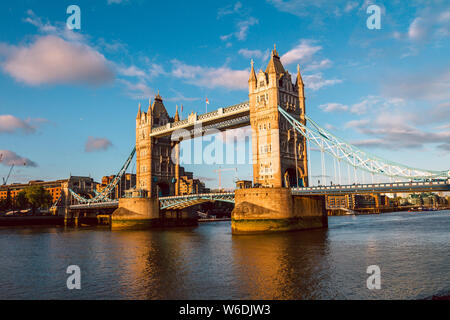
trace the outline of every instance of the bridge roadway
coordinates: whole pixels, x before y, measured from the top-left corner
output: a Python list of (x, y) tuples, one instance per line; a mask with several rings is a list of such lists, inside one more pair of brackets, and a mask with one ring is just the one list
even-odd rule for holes
[[(437, 192), (450, 192), (450, 178), (446, 181), (420, 182), (401, 182), (370, 184), (341, 185), (325, 186), (320, 186), (296, 188), (291, 189), (292, 194), (300, 196), (305, 195), (334, 195), (357, 194), (397, 193)], [(181, 209), (204, 202), (215, 201), (221, 201), (234, 203), (234, 192), (216, 193), (194, 194), (175, 196), (160, 197), (160, 209)], [(114, 200), (110, 201), (70, 205), (71, 210), (111, 209), (118, 207), (119, 200)]]

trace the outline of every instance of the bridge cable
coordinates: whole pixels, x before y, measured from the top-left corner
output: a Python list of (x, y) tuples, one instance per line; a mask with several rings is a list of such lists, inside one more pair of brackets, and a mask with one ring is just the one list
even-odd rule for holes
[(422, 180), (425, 179), (446, 179), (450, 176), (450, 172), (443, 171), (427, 170), (414, 168), (390, 161), (373, 155), (363, 151), (356, 147), (335, 136), (315, 123), (311, 118), (305, 116), (311, 128), (302, 123), (292, 115), (282, 108), (278, 107), (279, 111), (295, 129), (307, 139), (313, 142), (325, 151), (337, 159), (341, 159), (349, 164), (354, 165), (363, 170), (385, 176)]

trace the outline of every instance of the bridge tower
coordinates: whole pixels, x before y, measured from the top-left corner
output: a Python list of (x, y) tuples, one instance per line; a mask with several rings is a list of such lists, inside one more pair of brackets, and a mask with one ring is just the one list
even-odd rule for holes
[(235, 207), (232, 213), (232, 234), (258, 233), (319, 228), (327, 227), (327, 215), (324, 198), (320, 196), (294, 196), (291, 192), (291, 187), (308, 186), (307, 155), (306, 140), (294, 130), (280, 113), (278, 107), (281, 107), (305, 125), (305, 103), (304, 86), (299, 67), (297, 67), (297, 76), (294, 84), (289, 73), (282, 64), (275, 46), (265, 72), (260, 70), (256, 75), (252, 61), (249, 82), (250, 123), (252, 130), (253, 176), (256, 186), (253, 188), (235, 190)]
[[(120, 198), (118, 207), (111, 216), (111, 228), (120, 228), (132, 229), (149, 228), (163, 226), (196, 225), (196, 221), (183, 212), (171, 211), (160, 212), (159, 196), (173, 195), (179, 193), (179, 145), (172, 142), (170, 137), (155, 138), (150, 136), (152, 129), (179, 120), (178, 111), (174, 118), (170, 117), (158, 92), (151, 104), (150, 100), (147, 112), (143, 112), (139, 103), (136, 119), (136, 189), (131, 198)], [(171, 160), (172, 148), (176, 149), (176, 164)]]
[(149, 137), (152, 128), (162, 126), (174, 121), (169, 115), (164, 105), (161, 97), (158, 93), (155, 97), (152, 104), (149, 100), (148, 112), (142, 112), (139, 104), (139, 107), (136, 122), (136, 189), (141, 191), (146, 197), (154, 197), (174, 194), (175, 190), (174, 178), (175, 180), (176, 166), (171, 160), (171, 149), (172, 147), (170, 137), (156, 138)]
[(308, 186), (308, 181), (306, 140), (292, 128), (278, 110), (278, 106), (282, 107), (300, 121), (305, 123), (305, 105), (304, 86), (299, 67), (297, 69), (297, 77), (294, 83), (289, 72), (283, 67), (276, 48), (274, 48), (269, 62), (265, 71), (260, 70), (256, 75), (252, 60), (249, 81), (250, 121), (253, 133), (252, 138), (253, 170), (254, 182), (268, 187), (287, 187)]

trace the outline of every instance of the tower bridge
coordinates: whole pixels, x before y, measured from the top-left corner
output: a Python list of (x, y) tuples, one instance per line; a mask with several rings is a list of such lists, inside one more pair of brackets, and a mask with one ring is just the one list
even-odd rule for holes
[[(232, 233), (266, 232), (326, 227), (327, 223), (324, 196), (333, 194), (444, 191), (450, 191), (450, 172), (418, 169), (383, 159), (366, 153), (329, 132), (306, 115), (304, 85), (299, 66), (295, 80), (282, 64), (278, 52), (274, 47), (266, 70), (255, 71), (252, 60), (249, 78), (249, 101), (226, 107), (220, 107), (213, 111), (203, 114), (191, 113), (186, 119), (181, 120), (177, 109), (173, 118), (168, 113), (158, 92), (145, 113), (139, 104), (136, 120), (136, 143), (130, 155), (114, 180), (101, 192), (90, 199), (85, 199), (71, 190), (65, 192), (77, 203), (65, 204), (66, 211), (94, 209), (114, 209), (111, 219), (113, 226), (132, 227), (151, 227), (169, 219), (184, 223), (190, 220), (183, 208), (209, 201), (227, 201), (235, 205), (232, 215)], [(253, 188), (237, 190), (231, 193), (199, 194), (184, 195), (180, 193), (180, 141), (213, 132), (248, 126), (252, 129)], [(340, 185), (312, 187), (310, 181), (309, 144), (319, 147), (322, 157), (322, 174), (325, 170), (324, 154), (328, 154), (336, 161), (346, 163), (354, 169), (355, 175), (357, 169), (373, 174), (403, 179), (409, 181), (387, 184), (366, 184)], [(128, 192), (127, 196), (116, 200), (108, 199), (108, 192), (114, 189), (136, 153), (136, 187)], [(175, 161), (170, 157), (175, 153)]]

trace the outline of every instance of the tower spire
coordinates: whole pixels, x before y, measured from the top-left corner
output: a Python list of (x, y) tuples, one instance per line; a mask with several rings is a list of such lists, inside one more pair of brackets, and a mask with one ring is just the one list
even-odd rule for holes
[(155, 100), (161, 100), (162, 102), (162, 97), (160, 96), (160, 92), (158, 88), (158, 91), (156, 95), (155, 96)]
[(251, 68), (250, 73), (249, 82), (255, 81), (256, 84), (256, 74), (254, 68), (254, 62), (252, 58), (251, 63)]
[(297, 68), (297, 85), (301, 85), (299, 84), (303, 85), (303, 82), (300, 70), (300, 67), (298, 63)]
[(276, 49), (276, 45), (274, 42), (274, 49), (272, 51), (272, 56), (280, 57), (278, 55), (278, 53)]
[(281, 62), (277, 52), (276, 49), (276, 45), (274, 45), (274, 49), (272, 51), (271, 57), (265, 71), (267, 73), (271, 73), (284, 74), (285, 72), (285, 70)]
[(301, 74), (299, 63), (297, 66), (297, 76), (296, 85), (298, 92), (299, 101), (300, 113), (300, 118), (304, 125), (305, 123), (306, 125), (305, 116), (305, 102), (304, 85)]
[(141, 104), (139, 101), (138, 109), (137, 118), (140, 118), (141, 116)]
[(178, 110), (178, 105), (176, 105), (176, 110), (174, 118), (174, 121), (179, 121), (180, 120)]

